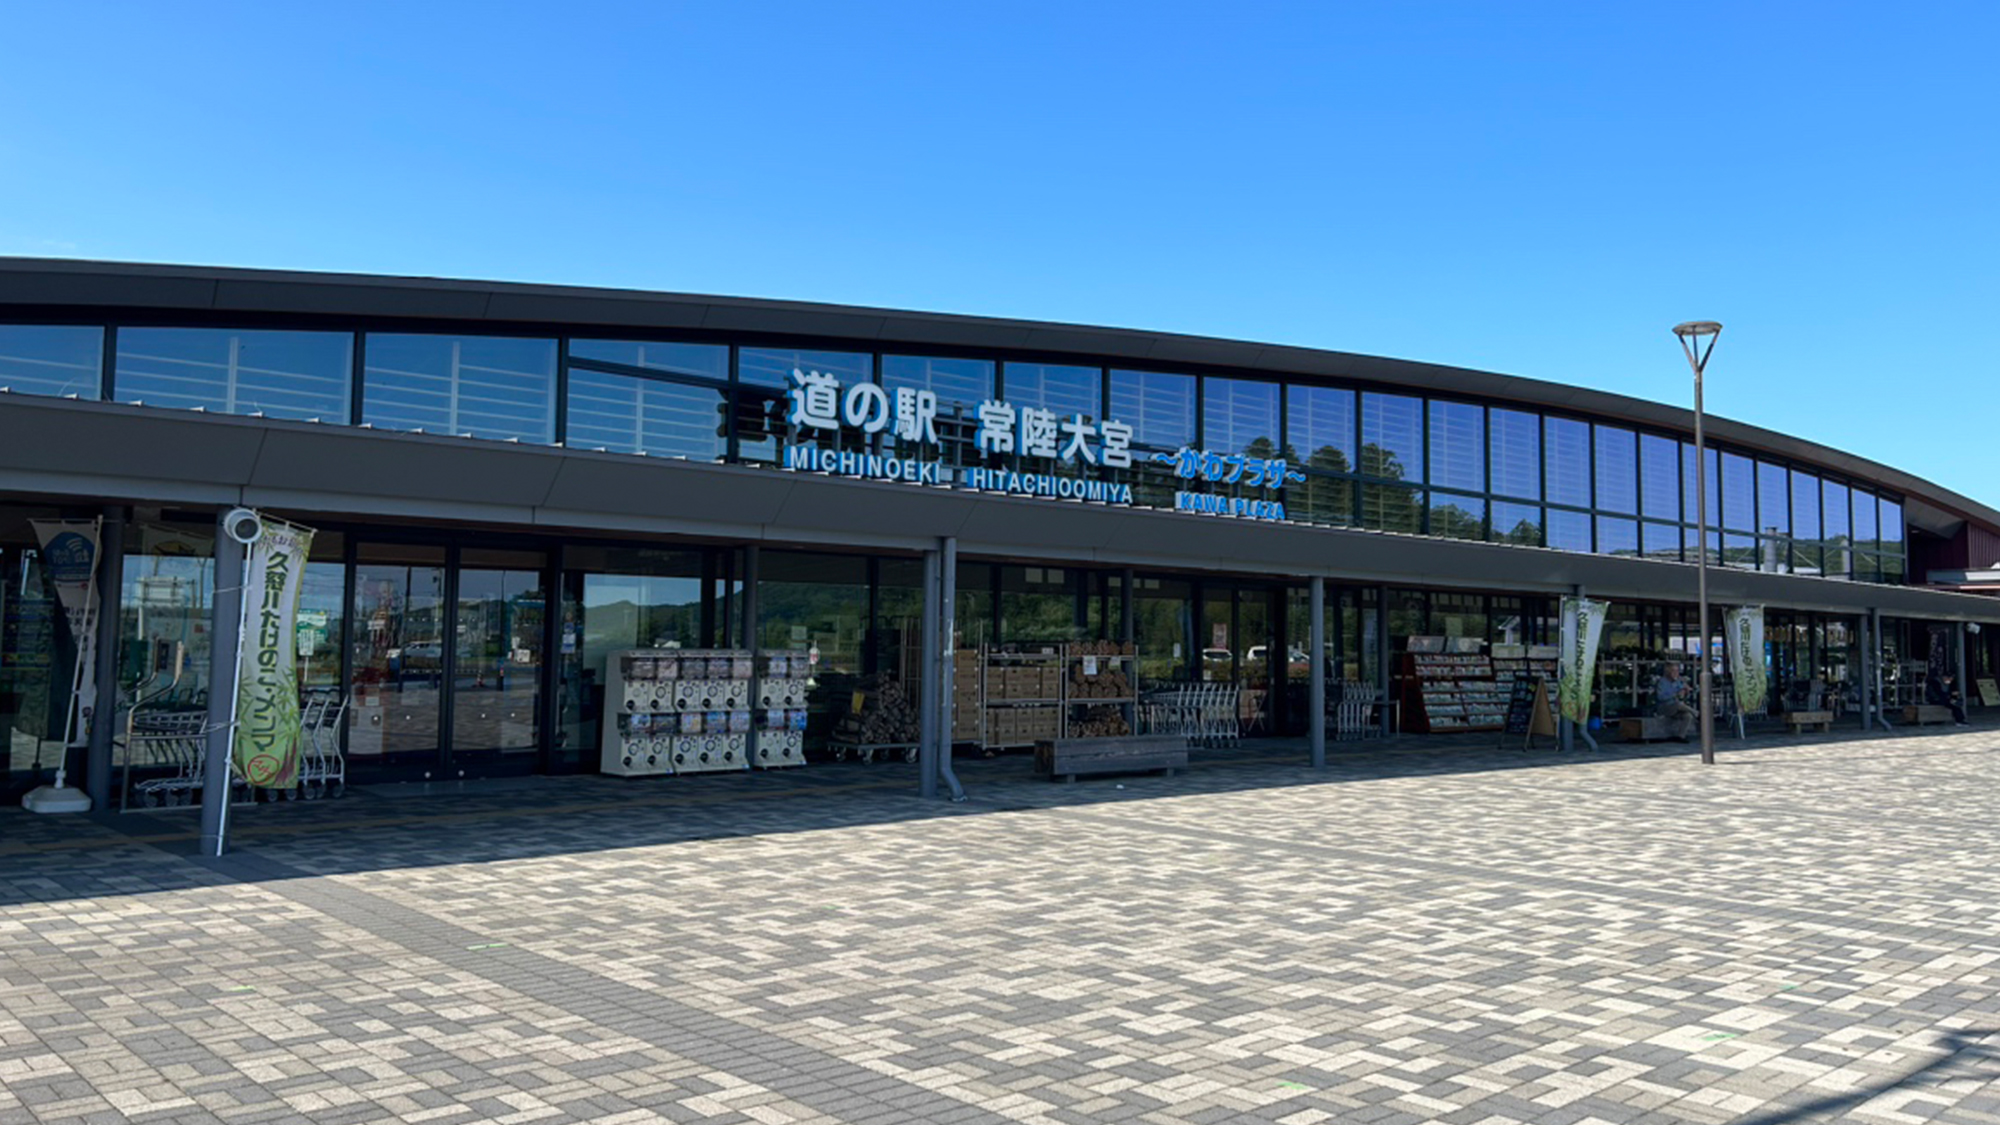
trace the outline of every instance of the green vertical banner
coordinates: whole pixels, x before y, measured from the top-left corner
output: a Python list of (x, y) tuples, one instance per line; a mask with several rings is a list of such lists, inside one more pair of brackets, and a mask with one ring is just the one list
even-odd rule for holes
[(297, 605), (314, 530), (266, 518), (260, 536), (249, 546), (244, 598), (245, 609), (236, 702), (235, 766), (249, 784), (256, 787), (282, 789), (296, 785), (301, 729), (299, 689), (295, 667)]
[(1747, 605), (1730, 610), (1726, 615), (1726, 627), (1729, 640), (1729, 659), (1735, 695), (1740, 710), (1744, 715), (1761, 714), (1766, 706), (1767, 693), (1763, 609), (1762, 605)]
[(1597, 652), (1604, 616), (1608, 603), (1568, 595), (1561, 603), (1561, 652), (1558, 669), (1558, 702), (1560, 714), (1574, 723), (1585, 723), (1588, 717)]

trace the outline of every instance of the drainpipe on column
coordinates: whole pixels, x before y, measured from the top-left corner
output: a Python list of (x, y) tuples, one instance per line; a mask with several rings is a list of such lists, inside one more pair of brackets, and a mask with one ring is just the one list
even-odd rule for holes
[(919, 693), (919, 796), (924, 800), (934, 799), (937, 795), (937, 760), (940, 753), (939, 723), (940, 700), (947, 697), (942, 693), (941, 668), (937, 655), (939, 644), (939, 608), (941, 593), (941, 563), (939, 550), (926, 550), (923, 555), (923, 605), (921, 615), (920, 643), (924, 661)]
[(1310, 580), (1309, 610), (1310, 614), (1309, 637), (1310, 650), (1309, 673), (1309, 741), (1311, 766), (1318, 770), (1326, 767), (1326, 644), (1324, 615), (1325, 599), (1325, 582), (1322, 576), (1313, 576)]
[(110, 506), (104, 512), (99, 545), (99, 614), (96, 651), (96, 701), (85, 771), (85, 783), (94, 808), (105, 810), (112, 808), (113, 739), (118, 725), (117, 658), (122, 612), (125, 512), (123, 506)]

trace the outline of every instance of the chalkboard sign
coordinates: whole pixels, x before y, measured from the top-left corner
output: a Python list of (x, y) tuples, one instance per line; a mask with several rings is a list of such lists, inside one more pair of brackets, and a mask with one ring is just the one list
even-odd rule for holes
[(1992, 707), (2000, 707), (2000, 686), (1994, 678), (1977, 678), (1975, 682), (1977, 693), (1983, 706)]
[(1553, 736), (1556, 732), (1544, 677), (1538, 674), (1521, 673), (1514, 680), (1503, 732), (1503, 742), (1507, 736), (1522, 736), (1525, 745), (1532, 745), (1532, 737), (1537, 734)]

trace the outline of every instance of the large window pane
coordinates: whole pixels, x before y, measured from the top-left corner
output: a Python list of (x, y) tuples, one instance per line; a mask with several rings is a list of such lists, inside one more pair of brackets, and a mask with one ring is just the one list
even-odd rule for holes
[(719, 381), (728, 380), (728, 348), (720, 345), (604, 340), (572, 339), (569, 346), (570, 361), (600, 361)]
[(1296, 520), (1325, 525), (1346, 526), (1353, 523), (1354, 494), (1355, 484), (1351, 479), (1325, 477), (1309, 473), (1307, 481), (1287, 484), (1285, 492), (1289, 515)]
[(1821, 500), (1819, 479), (1809, 474), (1793, 470), (1789, 479), (1790, 503), (1793, 537), (1800, 541), (1817, 541), (1821, 534), (1820, 507)]
[(1363, 484), (1361, 488), (1362, 502), (1362, 525), (1369, 528), (1413, 534), (1420, 533), (1422, 528), (1422, 490), (1393, 485), (1381, 484)]
[(1203, 447), (1217, 452), (1244, 453), (1268, 459), (1279, 452), (1279, 394), (1277, 384), (1224, 378), (1209, 377), (1204, 379), (1203, 426), (1205, 431)]
[(1171, 451), (1197, 444), (1196, 425), (1196, 379), (1192, 376), (1121, 370), (1113, 370), (1110, 374), (1110, 403), (1107, 416), (1134, 428), (1134, 447)]
[(1416, 397), (1371, 393), (1361, 395), (1362, 439), (1358, 470), (1364, 475), (1386, 479), (1422, 482), (1424, 469), (1422, 401)]
[(1060, 418), (1069, 418), (1077, 414), (1095, 421), (1099, 416), (1101, 369), (1092, 367), (1040, 364), (1006, 363), (1002, 369), (1002, 389), (1005, 400), (1017, 410), (1029, 407), (1036, 407), (1052, 411)]
[(1536, 506), (1497, 501), (1492, 504), (1490, 536), (1494, 541), (1529, 546), (1539, 546), (1542, 542), (1542, 510)]
[[(1697, 491), (1698, 463), (1692, 443), (1682, 443), (1682, 482), (1683, 522), (1693, 524), (1701, 521), (1702, 511)], [(1720, 464), (1717, 450), (1709, 445), (1705, 450), (1705, 476), (1706, 498), (1705, 519), (1708, 526), (1712, 528), (1719, 526), (1721, 517), (1720, 490)]]
[(1591, 503), (1590, 426), (1586, 423), (1570, 419), (1549, 417), (1544, 421), (1544, 447), (1546, 471), (1546, 496), (1550, 502), (1588, 508)]
[(1680, 525), (1675, 524), (1644, 523), (1641, 528), (1642, 542), (1642, 553), (1648, 558), (1666, 561), (1678, 561), (1681, 556), (1682, 534)]
[(1491, 490), (1494, 494), (1533, 499), (1541, 498), (1541, 417), (1532, 413), (1495, 408), (1489, 411), (1489, 430)]
[(1856, 550), (1871, 552), (1878, 550), (1880, 545), (1875, 496), (1856, 488), (1852, 492), (1853, 518), (1853, 539)]
[(100, 397), (104, 328), (95, 326), (46, 326), (0, 325), (0, 387), (14, 392), (61, 396), (74, 395), (81, 399), (94, 400)]
[(556, 346), (553, 340), (431, 335), (369, 334), (365, 343), (364, 421), (379, 428), (547, 443), (553, 440)]
[(1430, 403), (1429, 433), (1430, 455), (1429, 483), (1472, 491), (1485, 491), (1484, 409), (1475, 405), (1435, 400)]
[(349, 415), (352, 342), (351, 333), (252, 331), (193, 328), (121, 328), (118, 334), (114, 392), (118, 401), (235, 414), (259, 413), (275, 418), (312, 419), (345, 423)]
[(1885, 555), (1904, 552), (1904, 525), (1902, 503), (1884, 498), (1879, 501), (1879, 538)]
[(725, 452), (723, 405), (728, 391), (724, 389), (604, 373), (573, 366), (570, 374), (567, 443), (569, 447), (702, 460), (720, 460)]
[(1637, 461), (1636, 438), (1632, 430), (1600, 425), (1595, 427), (1595, 507), (1600, 510), (1624, 514), (1637, 514)]
[[(899, 356), (882, 357), (882, 381), (893, 397), (898, 390), (929, 391), (937, 397), (936, 427), (939, 454), (948, 465), (957, 466), (977, 462), (975, 441), (978, 427), (978, 406), (994, 397), (995, 363), (985, 360)], [(922, 443), (895, 441), (896, 452), (902, 456), (923, 456), (926, 448)]]
[(1756, 466), (1758, 501), (1758, 530), (1762, 533), (1783, 535), (1791, 531), (1789, 483), (1787, 471), (1784, 466), (1761, 461)]
[[(1727, 529), (1753, 532), (1756, 528), (1755, 507), (1755, 484), (1753, 463), (1749, 458), (1733, 453), (1722, 453), (1721, 458), (1721, 496), (1722, 500), (1721, 525)], [(1716, 517), (1711, 510), (1711, 520)]]
[(1680, 506), (1681, 479), (1680, 443), (1672, 439), (1651, 435), (1641, 435), (1640, 441), (1641, 514), (1649, 518), (1678, 522), (1683, 518)]
[(1597, 542), (1596, 548), (1599, 553), (1614, 555), (1633, 556), (1639, 554), (1639, 541), (1638, 524), (1633, 520), (1601, 516), (1596, 519)]
[(834, 377), (842, 389), (874, 381), (874, 360), (871, 354), (808, 350), (743, 348), (738, 351), (738, 386), (734, 411), (738, 459), (766, 463), (778, 460), (781, 441), (815, 438), (822, 444), (847, 449), (864, 449), (870, 438), (858, 430), (842, 430), (840, 436), (815, 430), (795, 435), (789, 422), (789, 392), (798, 385), (791, 372), (820, 373)]
[(1846, 577), (1851, 573), (1852, 529), (1849, 491), (1844, 485), (1831, 481), (1822, 481), (1822, 541), (1825, 545), (1822, 564), (1824, 573), (1833, 577)]
[(1355, 394), (1352, 390), (1310, 386), (1291, 386), (1287, 392), (1287, 456), (1313, 470), (1338, 473), (1354, 472), (1355, 416), (1356, 407)]
[(788, 391), (797, 384), (791, 374), (795, 368), (805, 372), (818, 371), (835, 376), (844, 388), (858, 382), (873, 382), (873, 358), (870, 354), (808, 350), (743, 348), (739, 352), (738, 376), (743, 383)]
[(1487, 537), (1485, 516), (1487, 504), (1481, 497), (1444, 493), (1434, 491), (1430, 494), (1429, 535), (1447, 538), (1481, 540)]
[(1546, 516), (1546, 544), (1550, 547), (1569, 551), (1588, 552), (1592, 550), (1592, 517), (1587, 513), (1556, 509), (1548, 509)]

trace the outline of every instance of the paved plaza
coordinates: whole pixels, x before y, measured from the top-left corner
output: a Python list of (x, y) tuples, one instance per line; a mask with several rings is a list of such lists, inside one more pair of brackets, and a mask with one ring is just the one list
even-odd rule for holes
[(958, 807), (916, 800), (909, 765), (829, 765), (783, 774), (655, 780), (543, 779), (443, 795), (387, 789), (238, 811), (236, 853), (218, 863), (190, 859), (192, 813), (160, 812), (103, 823), (0, 814), (0, 1122), (662, 1122), (992, 1125), (1106, 1122), (1618, 1123), (1850, 1121), (2000, 1123), (2000, 731), (1961, 732), (1726, 741), (1712, 769), (1676, 745), (1568, 755), (1406, 742), (1340, 755), (1321, 773), (1253, 747), (1184, 774), (1052, 785), (1029, 777), (1021, 759), (961, 763), (973, 800)]

